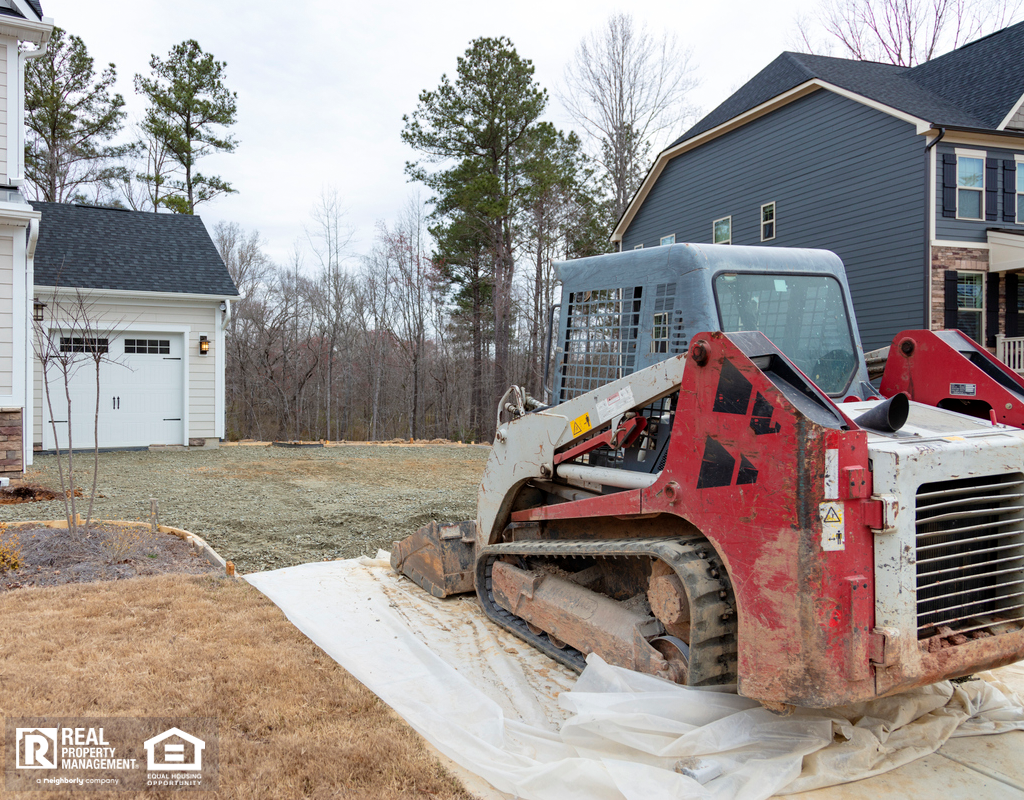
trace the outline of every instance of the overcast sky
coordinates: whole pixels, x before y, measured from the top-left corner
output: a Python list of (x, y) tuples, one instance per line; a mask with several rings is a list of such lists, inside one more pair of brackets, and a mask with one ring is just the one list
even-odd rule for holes
[(347, 209), (347, 219), (355, 234), (354, 253), (368, 251), (376, 220), (393, 220), (416, 187), (404, 176), (403, 165), (416, 155), (401, 142), (402, 115), (415, 109), (420, 91), (436, 88), (442, 73), (455, 74), (456, 59), (475, 37), (509, 36), (521, 56), (533, 60), (537, 79), (553, 97), (547, 118), (564, 128), (570, 125), (553, 94), (569, 59), (583, 35), (603, 25), (611, 13), (626, 9), (652, 32), (671, 31), (692, 48), (701, 84), (691, 98), (706, 114), (786, 48), (792, 50), (795, 15), (814, 9), (814, 0), (768, 3), (740, 0), (726, 6), (709, 2), (653, 2), (624, 4), (599, 0), (534, 0), (502, 3), (456, 0), (438, 3), (385, 0), (354, 2), (244, 0), (105, 0), (42, 0), (44, 12), (59, 26), (82, 37), (99, 66), (113, 61), (131, 117), (139, 116), (145, 104), (134, 93), (133, 75), (147, 72), (150, 55), (165, 56), (173, 45), (191, 37), (219, 60), (227, 62), (227, 85), (238, 93), (238, 121), (232, 131), (240, 143), (235, 153), (204, 158), (199, 169), (225, 177), (239, 192), (199, 207), (208, 229), (222, 219), (262, 232), (274, 260), (287, 261), (309, 222), (310, 211), (324, 188), (336, 188)]

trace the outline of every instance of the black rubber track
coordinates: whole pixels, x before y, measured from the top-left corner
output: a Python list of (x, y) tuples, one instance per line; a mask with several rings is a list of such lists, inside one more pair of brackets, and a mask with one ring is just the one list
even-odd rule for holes
[(525, 621), (497, 605), (493, 598), (491, 579), (492, 564), (497, 560), (509, 556), (520, 556), (525, 559), (564, 557), (604, 559), (655, 558), (667, 563), (683, 583), (692, 601), (688, 684), (696, 686), (736, 683), (736, 618), (733, 594), (725, 570), (713, 548), (702, 536), (635, 539), (596, 540), (549, 540), (503, 543), (484, 547), (476, 562), (476, 588), (484, 611), (492, 620), (559, 662), (579, 672), (585, 667), (585, 654), (568, 645), (563, 648), (554, 647), (546, 634), (532, 634)]

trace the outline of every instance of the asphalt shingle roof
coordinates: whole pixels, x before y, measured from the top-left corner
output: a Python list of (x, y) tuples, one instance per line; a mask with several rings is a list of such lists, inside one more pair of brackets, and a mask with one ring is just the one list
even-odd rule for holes
[(27, 4), (34, 10), (41, 20), (43, 16), (43, 13), (40, 0), (26, 0)]
[(237, 296), (238, 292), (200, 217), (187, 215), (153, 213), (55, 203), (31, 202), (32, 207), (41, 212), (40, 234), (35, 256), (35, 284), (49, 286)]
[(672, 144), (678, 144), (707, 131), (809, 80), (816, 78), (938, 125), (995, 129), (1024, 93), (1024, 25), (1023, 21), (913, 68), (789, 52), (782, 54)]

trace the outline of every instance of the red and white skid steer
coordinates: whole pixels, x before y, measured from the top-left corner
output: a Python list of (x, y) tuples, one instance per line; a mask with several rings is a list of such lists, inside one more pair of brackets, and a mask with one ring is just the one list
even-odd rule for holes
[[(558, 264), (563, 291), (552, 405), (528, 411), (529, 399), (515, 386), (500, 403), (498, 429), (480, 488), (476, 521), (429, 525), (394, 546), (391, 564), (437, 596), (475, 591), (488, 617), (562, 663), (579, 670), (592, 651), (611, 663), (696, 686), (737, 683), (739, 693), (772, 706), (826, 707), (864, 700), (1024, 659), (1024, 431), (1020, 431), (1024, 384), (983, 350), (943, 335), (911, 330), (896, 337), (879, 397), (868, 378), (842, 262), (826, 251), (678, 244)], [(924, 381), (953, 388), (944, 397), (919, 395)], [(956, 350), (957, 358), (941, 358), (942, 346)], [(995, 390), (963, 365), (992, 380)], [(974, 395), (953, 391), (974, 384)]]

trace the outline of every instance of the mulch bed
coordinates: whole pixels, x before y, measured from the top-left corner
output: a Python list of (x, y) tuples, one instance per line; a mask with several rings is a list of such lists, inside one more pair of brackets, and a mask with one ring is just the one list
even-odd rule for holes
[(66, 529), (41, 527), (13, 528), (0, 533), (0, 544), (9, 543), (16, 536), (22, 565), (19, 569), (0, 572), (0, 592), (29, 587), (57, 586), (70, 583), (121, 580), (142, 576), (170, 573), (202, 574), (207, 573), (222, 574), (222, 567), (213, 565), (181, 538), (172, 534), (156, 533), (145, 527), (110, 524), (71, 531)]

